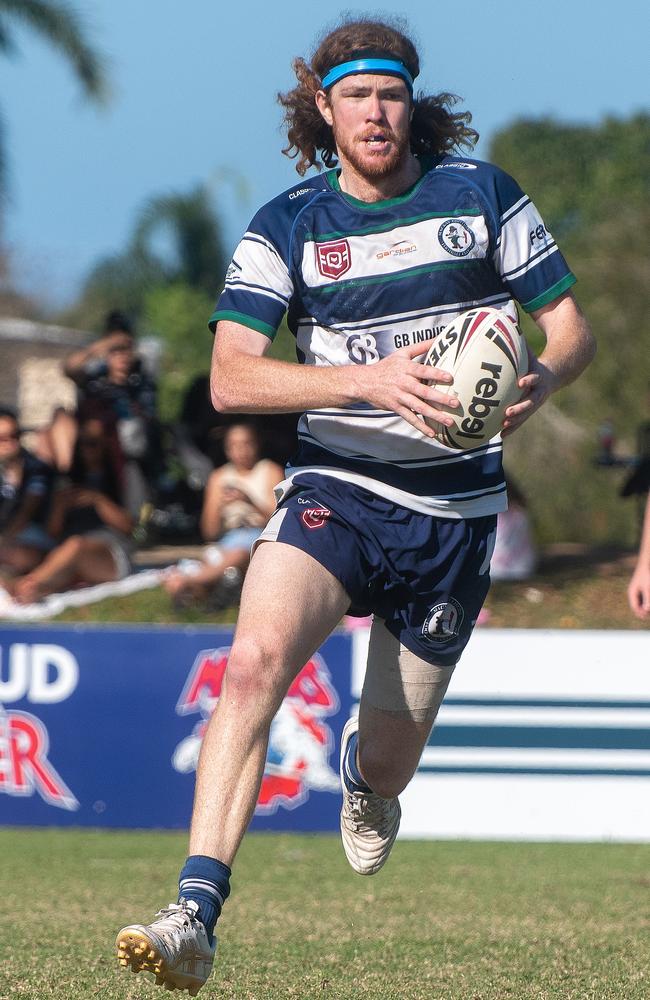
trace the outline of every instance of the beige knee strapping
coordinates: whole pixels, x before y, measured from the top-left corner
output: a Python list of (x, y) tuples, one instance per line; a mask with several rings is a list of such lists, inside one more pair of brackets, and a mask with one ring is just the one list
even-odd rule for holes
[(454, 666), (449, 667), (430, 664), (418, 657), (399, 642), (387, 629), (383, 621), (375, 618), (371, 630), (366, 674), (361, 699), (371, 707), (384, 711), (409, 714), (414, 721), (422, 721), (428, 718), (434, 720), (453, 674)]

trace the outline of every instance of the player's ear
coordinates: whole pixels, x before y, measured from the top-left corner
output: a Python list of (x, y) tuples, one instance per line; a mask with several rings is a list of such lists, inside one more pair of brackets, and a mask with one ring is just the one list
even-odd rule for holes
[(324, 90), (318, 90), (315, 95), (315, 103), (321, 115), (330, 127), (333, 125), (333, 117), (329, 97)]

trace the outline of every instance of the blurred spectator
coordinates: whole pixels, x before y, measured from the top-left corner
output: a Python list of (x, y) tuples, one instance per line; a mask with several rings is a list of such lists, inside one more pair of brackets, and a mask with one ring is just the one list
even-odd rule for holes
[(209, 375), (196, 375), (185, 392), (179, 416), (179, 424), (186, 436), (197, 450), (210, 460), (213, 467), (218, 467), (224, 463), (223, 436), (231, 418), (216, 411), (211, 402), (210, 394)]
[(11, 409), (0, 407), (0, 570), (15, 575), (26, 573), (37, 565), (53, 544), (45, 528), (49, 509), (53, 484), (53, 470), (21, 445), (19, 423), (16, 415)]
[(137, 352), (135, 339), (129, 322), (121, 313), (114, 311), (107, 316), (104, 335), (85, 348), (74, 351), (65, 361), (64, 372), (76, 383), (78, 390), (78, 410), (76, 416), (59, 409), (41, 441), (40, 456), (51, 462), (58, 471), (67, 472), (70, 467), (79, 420), (92, 416), (115, 424), (125, 459), (125, 505), (135, 517), (144, 503), (152, 498), (152, 486), (162, 474), (164, 464), (159, 426), (156, 416), (156, 385), (152, 377), (147, 373)]
[(212, 473), (207, 483), (200, 525), (203, 538), (214, 543), (206, 548), (202, 561), (184, 561), (165, 578), (164, 587), (177, 603), (185, 603), (215, 595), (220, 585), (227, 584), (231, 595), (241, 583), (250, 558), (250, 549), (275, 508), (273, 489), (283, 478), (283, 468), (268, 459), (260, 459), (260, 444), (258, 432), (252, 424), (240, 422), (229, 427), (225, 432), (224, 447), (228, 462)]
[(639, 619), (646, 619), (650, 614), (650, 492), (646, 500), (641, 539), (636, 566), (628, 587), (628, 599), (631, 610)]
[(497, 514), (497, 530), (495, 546), (490, 567), (491, 580), (524, 580), (531, 576), (537, 565), (538, 555), (533, 539), (525, 497), (513, 480), (506, 476), (508, 496), (508, 510)]
[[(218, 413), (211, 403), (209, 378), (208, 374), (197, 376), (189, 386), (184, 396), (179, 419), (179, 425), (184, 436), (217, 468), (225, 462), (224, 439), (227, 428), (241, 420), (241, 416)], [(256, 427), (260, 438), (260, 456), (284, 466), (297, 447), (296, 427), (299, 416), (298, 412), (247, 417), (247, 423)]]
[(96, 418), (89, 418), (80, 424), (69, 473), (69, 478), (54, 495), (47, 531), (58, 543), (35, 569), (19, 579), (10, 588), (16, 600), (22, 603), (29, 603), (54, 592), (59, 592), (80, 584), (91, 585), (123, 578), (130, 572), (130, 534), (133, 528), (133, 519), (122, 503), (119, 466), (116, 459), (119, 448), (116, 435), (107, 424)]

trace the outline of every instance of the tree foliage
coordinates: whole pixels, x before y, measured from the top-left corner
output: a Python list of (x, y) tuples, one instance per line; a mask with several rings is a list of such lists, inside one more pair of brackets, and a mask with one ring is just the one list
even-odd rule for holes
[(125, 250), (101, 260), (93, 267), (85, 281), (79, 301), (66, 318), (84, 325), (96, 326), (98, 318), (117, 305), (138, 320), (145, 314), (148, 294), (154, 289), (180, 285), (209, 295), (212, 301), (223, 279), (226, 263), (222, 245), (220, 223), (206, 187), (199, 185), (188, 192), (156, 196), (147, 200), (137, 213)]
[[(108, 84), (103, 57), (90, 42), (82, 17), (69, 3), (58, 0), (0, 0), (0, 55), (11, 56), (19, 50), (14, 35), (14, 26), (23, 25), (42, 37), (66, 58), (81, 85), (86, 96), (98, 102), (104, 101), (108, 96)], [(6, 185), (6, 172), (5, 135), (0, 114), (0, 195)]]
[[(195, 289), (201, 289), (213, 296), (217, 282), (222, 280), (225, 269), (225, 260), (221, 243), (219, 223), (206, 188), (200, 185), (186, 194), (172, 194), (152, 198), (140, 212), (132, 237), (132, 246), (136, 258), (149, 262), (152, 267), (158, 267), (167, 281), (182, 282)], [(157, 250), (156, 238), (168, 239), (167, 256)]]
[(160, 381), (159, 412), (164, 420), (173, 421), (178, 419), (183, 395), (194, 376), (207, 373), (210, 368), (212, 345), (212, 335), (206, 324), (214, 306), (213, 297), (203, 290), (180, 282), (151, 288), (145, 298), (140, 326), (143, 331), (160, 339), (163, 347)]
[[(615, 425), (620, 456), (635, 456), (637, 425), (649, 418), (650, 298), (649, 190), (650, 182), (650, 115), (639, 114), (627, 119), (608, 118), (595, 127), (561, 124), (548, 119), (516, 122), (495, 136), (489, 158), (514, 176), (534, 201), (578, 278), (575, 295), (589, 320), (598, 342), (598, 357), (580, 379), (553, 399), (560, 411), (572, 421), (582, 443), (569, 442), (549, 428), (546, 406), (509, 441), (507, 453), (512, 469), (526, 480), (543, 538), (634, 542), (636, 528), (634, 507), (617, 499), (625, 468), (602, 469), (594, 465), (599, 427), (607, 418)], [(528, 333), (533, 325), (525, 319), (524, 327)]]
[(513, 175), (540, 208), (547, 224), (556, 237), (562, 241), (594, 224), (616, 216), (621, 209), (639, 207), (647, 202), (650, 173), (650, 115), (639, 114), (627, 119), (608, 118), (596, 126), (562, 124), (549, 119), (517, 121), (496, 135), (490, 147), (490, 159)]

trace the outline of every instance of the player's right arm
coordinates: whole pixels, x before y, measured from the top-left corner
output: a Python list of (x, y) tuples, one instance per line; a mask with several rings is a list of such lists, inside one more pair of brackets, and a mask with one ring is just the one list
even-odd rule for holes
[(456, 399), (445, 392), (445, 386), (453, 380), (448, 373), (427, 368), (427, 382), (422, 381), (423, 366), (414, 359), (423, 353), (422, 344), (410, 345), (373, 364), (336, 366), (307, 366), (265, 357), (271, 341), (264, 334), (231, 320), (220, 320), (216, 326), (211, 375), (211, 391), (213, 404), (218, 411), (230, 413), (276, 413), (345, 406), (358, 402), (367, 402), (376, 408), (395, 412), (430, 439), (436, 433), (424, 423), (423, 416), (450, 426), (454, 421), (440, 406), (457, 406)]

